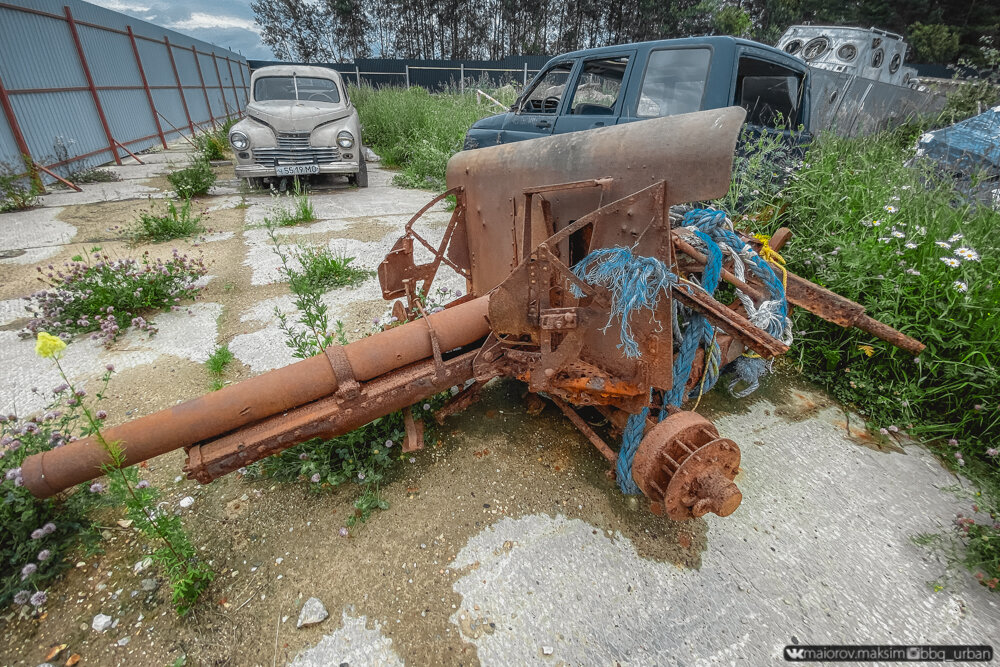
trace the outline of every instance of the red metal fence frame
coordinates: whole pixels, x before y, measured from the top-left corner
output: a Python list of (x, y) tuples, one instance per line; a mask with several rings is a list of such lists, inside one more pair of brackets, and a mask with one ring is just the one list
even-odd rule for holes
[[(184, 130), (175, 128), (165, 131), (161, 125), (152, 90), (177, 90), (187, 119), (187, 130), (194, 135), (196, 128), (209, 123), (215, 126), (216, 120), (208, 99), (207, 88), (217, 88), (222, 96), (228, 118), (242, 114), (237, 95), (237, 110), (231, 114), (225, 99), (225, 87), (218, 73), (217, 56), (214, 52), (199, 51), (194, 44), (191, 48), (201, 77), (199, 55), (211, 56), (216, 69), (218, 86), (206, 86), (202, 77), (201, 85), (182, 84), (173, 55), (173, 48), (166, 34), (161, 40), (134, 33), (130, 24), (123, 30), (85, 21), (76, 20), (68, 6), (64, 6), (64, 15), (33, 8), (0, 2), (0, 8), (67, 22), (87, 82), (87, 86), (13, 89), (7, 89), (0, 78), (0, 105), (19, 151), (34, 165), (44, 166), (34, 160), (17, 119), (10, 97), (15, 95), (60, 92), (90, 92), (109, 146), (46, 165), (44, 171), (104, 153), (110, 150), (117, 164), (121, 164), (118, 146), (131, 154), (126, 146), (157, 138), (166, 149), (168, 135), (178, 133), (183, 134)], [(142, 85), (96, 86), (76, 26), (83, 26), (129, 37)], [(157, 131), (151, 135), (120, 141), (115, 139), (100, 101), (99, 91), (143, 90)], [(137, 39), (164, 46), (167, 50), (176, 85), (149, 85), (137, 46)], [(209, 119), (193, 123), (184, 94), (184, 89), (203, 88), (208, 105)], [(248, 93), (242, 62), (238, 62), (244, 94)], [(230, 74), (233, 91), (236, 96), (235, 80), (230, 65)], [(32, 169), (32, 177), (38, 179), (37, 173)], [(222, 56), (229, 62), (229, 56)]]

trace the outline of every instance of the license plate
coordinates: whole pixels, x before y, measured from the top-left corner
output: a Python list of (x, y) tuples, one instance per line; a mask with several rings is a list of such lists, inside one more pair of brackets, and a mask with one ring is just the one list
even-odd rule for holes
[(277, 176), (287, 176), (311, 174), (319, 174), (319, 165), (291, 165), (289, 166), (278, 166), (274, 168)]

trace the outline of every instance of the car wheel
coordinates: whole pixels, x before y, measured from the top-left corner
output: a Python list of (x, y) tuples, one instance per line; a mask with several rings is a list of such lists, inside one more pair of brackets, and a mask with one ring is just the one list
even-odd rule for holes
[(366, 163), (364, 156), (363, 149), (359, 158), (359, 172), (356, 174), (353, 182), (359, 187), (363, 188), (367, 188), (369, 184), (368, 179), (368, 175)]

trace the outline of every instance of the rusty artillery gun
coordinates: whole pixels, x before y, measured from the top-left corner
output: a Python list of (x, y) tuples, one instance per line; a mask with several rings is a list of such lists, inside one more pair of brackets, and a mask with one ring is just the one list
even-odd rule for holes
[[(735, 254), (714, 269), (718, 277), (738, 289), (743, 299), (727, 305), (715, 300), (703, 286), (714, 255), (692, 230), (671, 222), (672, 206), (724, 196), (728, 188), (735, 145), (745, 112), (739, 107), (664, 118), (459, 153), (448, 162), (448, 190), (418, 211), (378, 269), (381, 287), (401, 325), (162, 411), (107, 430), (105, 439), (122, 443), (127, 466), (184, 446), (187, 476), (204, 483), (309, 439), (340, 435), (396, 410), (405, 410), (405, 451), (422, 448), (423, 423), (413, 418), (408, 406), (452, 387), (464, 387), (434, 415), (439, 421), (473, 403), (485, 382), (496, 377), (517, 378), (552, 401), (617, 469), (620, 484), (647, 495), (653, 511), (679, 521), (711, 512), (726, 517), (743, 499), (733, 480), (740, 467), (740, 448), (699, 414), (681, 409), (688, 392), (704, 386), (706, 374), (746, 355), (766, 361), (788, 351), (788, 344), (748, 318), (768, 294), (767, 280), (737, 267)], [(585, 281), (574, 267), (597, 250), (618, 248), (655, 261), (673, 280), (643, 314), (628, 321), (635, 348), (630, 356), (619, 349), (619, 337), (604, 330), (627, 318), (615, 310), (618, 296), (608, 285)], [(26, 487), (43, 498), (100, 475), (108, 456), (90, 437), (26, 459), (21, 469)], [(924, 345), (867, 316), (863, 307), (788, 272), (783, 287), (788, 302), (845, 327), (855, 326), (917, 355)], [(712, 344), (702, 344), (682, 374), (675, 370), (681, 347), (675, 315), (680, 307), (711, 324)], [(421, 298), (442, 271), (453, 271), (466, 280), (467, 292), (439, 312), (426, 314)], [(617, 454), (577, 411), (584, 406), (601, 411), (613, 429), (637, 435), (624, 466), (625, 442)], [(422, 215), (448, 194), (458, 202), (440, 239), (433, 243), (416, 228)], [(647, 413), (668, 392), (683, 397), (662, 409), (658, 420)], [(760, 243), (745, 236), (729, 237), (728, 244), (760, 248)], [(779, 250), (790, 234), (782, 229), (770, 239), (770, 249)]]

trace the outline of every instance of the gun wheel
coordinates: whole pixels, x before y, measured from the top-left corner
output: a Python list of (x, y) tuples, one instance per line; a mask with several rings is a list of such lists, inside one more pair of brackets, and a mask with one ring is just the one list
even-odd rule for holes
[(633, 462), (632, 471), (634, 480), (651, 502), (651, 510), (675, 520), (684, 520), (705, 515), (710, 512), (726, 517), (736, 510), (742, 500), (742, 495), (733, 480), (738, 472), (741, 457), (739, 447), (729, 439), (719, 437), (718, 431), (711, 422), (694, 412), (678, 412), (668, 417), (649, 431), (643, 439)]

